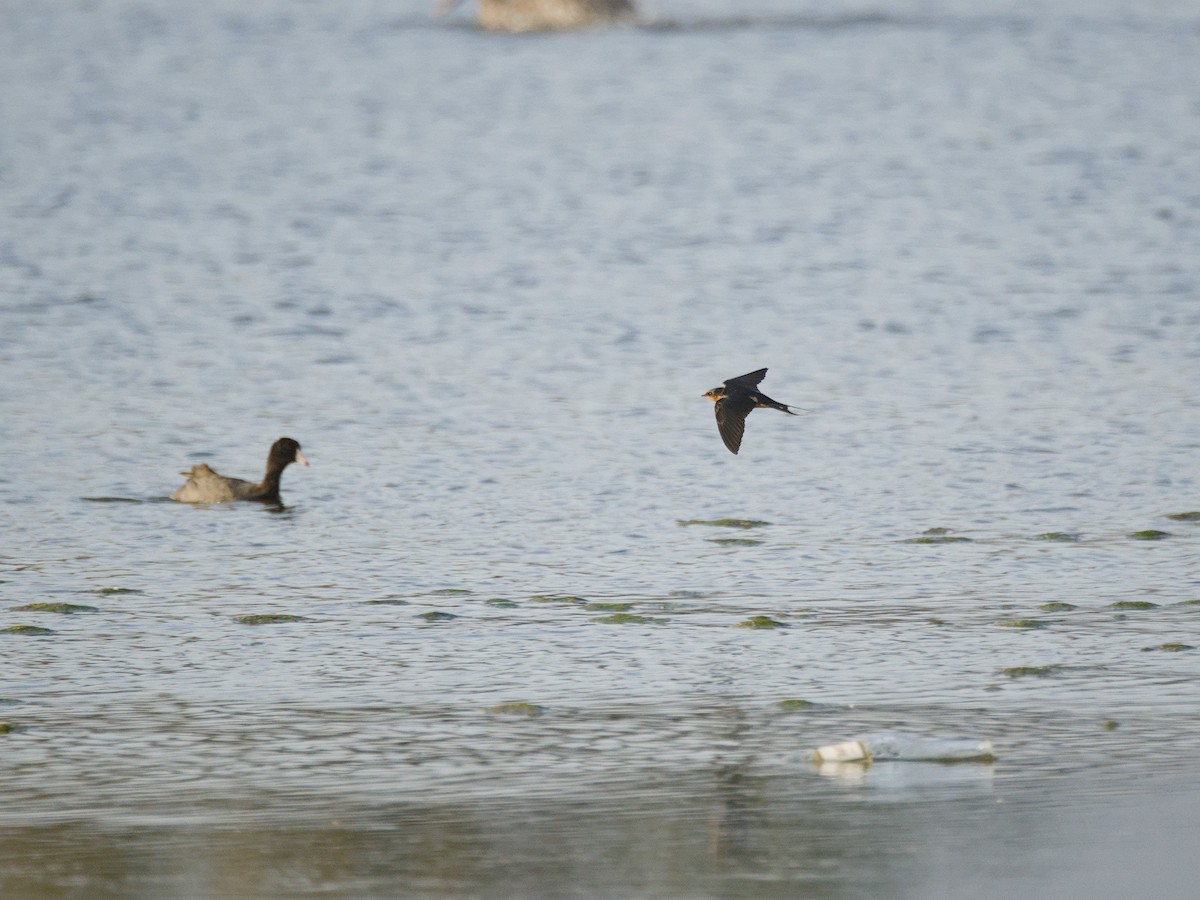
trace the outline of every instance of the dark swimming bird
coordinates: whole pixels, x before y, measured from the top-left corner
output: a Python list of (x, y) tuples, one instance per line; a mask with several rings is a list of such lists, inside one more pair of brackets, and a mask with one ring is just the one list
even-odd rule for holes
[[(478, 0), (476, 15), (477, 21), (481, 28), (495, 31), (518, 32), (565, 30), (616, 24), (634, 17), (633, 0)], [(445, 14), (459, 5), (463, 0), (440, 0), (434, 11), (435, 16)]]
[(188, 475), (188, 481), (171, 495), (171, 499), (188, 503), (221, 503), (244, 500), (280, 503), (279, 485), (283, 470), (293, 462), (310, 465), (301, 451), (299, 443), (289, 437), (282, 437), (273, 444), (268, 456), (265, 474), (262, 481), (256, 484), (240, 479), (220, 475), (205, 464), (199, 464), (179, 474)]
[(709, 390), (703, 396), (715, 401), (715, 413), (719, 431), (724, 443), (732, 453), (737, 454), (743, 438), (746, 417), (753, 409), (767, 407), (779, 410), (792, 415), (796, 415), (788, 406), (774, 400), (757, 390), (757, 386), (764, 378), (767, 372), (765, 368), (725, 381), (723, 386)]

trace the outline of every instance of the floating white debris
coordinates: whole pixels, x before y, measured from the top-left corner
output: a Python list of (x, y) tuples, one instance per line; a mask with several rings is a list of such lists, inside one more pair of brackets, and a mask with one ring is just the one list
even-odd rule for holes
[(941, 762), (964, 762), (968, 761), (989, 762), (995, 759), (992, 741), (963, 737), (929, 737), (899, 732), (880, 732), (862, 736), (853, 740), (818, 747), (812, 751), (812, 760), (817, 763), (840, 762), (862, 762), (894, 760)]

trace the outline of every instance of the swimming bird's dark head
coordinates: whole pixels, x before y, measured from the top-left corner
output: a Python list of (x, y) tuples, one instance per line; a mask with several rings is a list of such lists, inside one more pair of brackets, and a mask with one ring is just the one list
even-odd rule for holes
[(310, 464), (301, 452), (300, 443), (288, 437), (282, 437), (272, 445), (268, 458), (281, 469), (294, 462), (299, 463), (306, 467)]

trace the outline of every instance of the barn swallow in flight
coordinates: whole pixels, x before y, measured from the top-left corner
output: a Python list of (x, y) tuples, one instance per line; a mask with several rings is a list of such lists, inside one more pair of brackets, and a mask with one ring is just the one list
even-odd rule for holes
[(796, 415), (788, 406), (774, 400), (757, 390), (757, 386), (764, 378), (767, 372), (766, 368), (724, 381), (723, 386), (709, 390), (703, 396), (715, 401), (715, 414), (720, 434), (727, 448), (736, 455), (739, 450), (743, 437), (746, 417), (754, 408), (773, 408), (792, 415)]

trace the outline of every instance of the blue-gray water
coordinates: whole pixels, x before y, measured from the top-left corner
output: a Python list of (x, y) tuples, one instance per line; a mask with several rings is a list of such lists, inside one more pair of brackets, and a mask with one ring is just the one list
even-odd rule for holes
[[(514, 38), (476, 32), (465, 13), (431, 23), (424, 2), (10, 2), (0, 6), (0, 629), (35, 625), (51, 634), (0, 632), (0, 879), (13, 897), (712, 897), (1189, 896), (1200, 829), (1200, 524), (1168, 516), (1200, 510), (1200, 17), (1189, 3), (642, 4), (664, 27)], [(882, 728), (993, 739), (995, 765), (813, 768), (805, 749)], [(285, 508), (184, 506), (165, 499), (193, 463), (256, 478), (273, 439), (295, 436), (313, 465), (284, 475)], [(739, 457), (722, 447), (704, 390), (766, 365), (765, 392), (807, 413), (754, 412)], [(746, 529), (679, 523), (725, 517), (770, 523)], [(276, 614), (303, 620), (251, 626), (237, 617)], [(72, 614), (23, 606), (42, 603), (94, 607)], [(737, 627), (757, 615), (786, 628)]]

